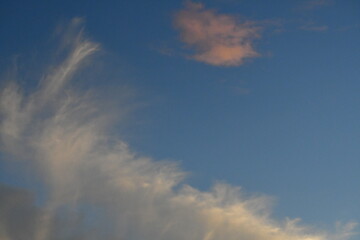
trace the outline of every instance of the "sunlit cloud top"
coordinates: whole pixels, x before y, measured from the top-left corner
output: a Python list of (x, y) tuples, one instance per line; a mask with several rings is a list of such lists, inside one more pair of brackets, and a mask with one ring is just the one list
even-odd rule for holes
[(247, 21), (241, 21), (234, 16), (225, 14), (221, 14), (214, 10), (205, 8), (203, 4), (189, 1), (185, 3), (185, 8), (177, 13), (174, 18), (175, 27), (180, 31), (181, 40), (195, 52), (190, 57), (195, 60), (216, 66), (238, 66), (244, 63), (246, 59), (259, 56), (259, 53), (253, 48), (253, 40), (259, 37), (259, 29), (255, 26), (253, 22)]

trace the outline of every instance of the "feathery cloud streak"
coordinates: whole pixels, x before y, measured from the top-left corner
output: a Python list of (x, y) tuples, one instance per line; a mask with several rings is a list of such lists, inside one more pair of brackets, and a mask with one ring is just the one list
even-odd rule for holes
[(259, 56), (253, 47), (253, 40), (259, 37), (258, 29), (252, 22), (248, 21), (239, 22), (234, 16), (223, 14), (219, 14), (214, 10), (205, 9), (202, 4), (188, 1), (184, 9), (178, 12), (174, 18), (175, 27), (180, 31), (182, 41), (192, 48), (195, 52), (192, 58), (198, 61), (217, 66), (237, 66), (243, 64), (245, 59), (252, 58)]
[[(112, 240), (118, 239), (177, 240), (189, 239), (203, 240), (345, 240), (352, 231), (352, 225), (347, 225), (348, 229), (342, 235), (330, 236), (324, 233), (311, 233), (308, 229), (301, 227), (293, 220), (278, 223), (270, 217), (267, 198), (262, 197), (244, 198), (239, 188), (217, 183), (210, 192), (203, 192), (181, 183), (185, 175), (174, 163), (157, 161), (142, 157), (131, 151), (125, 142), (110, 133), (109, 115), (101, 111), (100, 103), (85, 93), (74, 90), (67, 84), (87, 59), (99, 49), (99, 45), (87, 40), (79, 27), (79, 20), (75, 19), (71, 24), (70, 29), (80, 29), (79, 33), (67, 39), (68, 56), (56, 66), (51, 66), (40, 83), (38, 90), (26, 96), (14, 82), (4, 88), (0, 95), (0, 110), (1, 116), (0, 127), (2, 150), (26, 161), (31, 161), (47, 188), (47, 196), (43, 204), (37, 208), (33, 208), (31, 202), (24, 197), (24, 201), (31, 210), (34, 221), (25, 221), (20, 223), (27, 226), (18, 230), (27, 233), (16, 235), (11, 231), (15, 223), (0, 217), (0, 232), (2, 239), (18, 240), (22, 239), (33, 240), (97, 239)], [(0, 210), (10, 201), (3, 201), (0, 197)]]

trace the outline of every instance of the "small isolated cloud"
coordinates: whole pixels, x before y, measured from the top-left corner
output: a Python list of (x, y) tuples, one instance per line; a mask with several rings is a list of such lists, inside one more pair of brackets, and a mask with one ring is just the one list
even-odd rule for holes
[(255, 26), (253, 22), (247, 21), (240, 21), (234, 16), (224, 14), (220, 14), (215, 11), (204, 8), (203, 3), (186, 2), (185, 9), (178, 11), (174, 19), (175, 26), (180, 32), (181, 36), (181, 40), (196, 52), (191, 57), (195, 60), (216, 66), (238, 66), (244, 63), (245, 59), (257, 57), (259, 55), (253, 47), (253, 40), (259, 37), (259, 28)]

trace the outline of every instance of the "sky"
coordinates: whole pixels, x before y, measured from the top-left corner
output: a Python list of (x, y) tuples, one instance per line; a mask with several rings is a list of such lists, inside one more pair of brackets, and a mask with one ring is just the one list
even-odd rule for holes
[(359, 240), (360, 204), (360, 149), (358, 145), (360, 141), (360, 82), (360, 2), (355, 0), (319, 0), (269, 1), (261, 0), (147, 1), (143, 0), (123, 1), (32, 1), (2, 0), (0, 7), (0, 240), (7, 240), (70, 240), (93, 239), (116, 240), (160, 239), (229, 240)]

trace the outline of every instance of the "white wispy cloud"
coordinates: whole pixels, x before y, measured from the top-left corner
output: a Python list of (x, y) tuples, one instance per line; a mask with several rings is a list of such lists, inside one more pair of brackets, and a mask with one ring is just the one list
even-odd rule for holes
[[(211, 191), (203, 192), (182, 183), (185, 173), (173, 162), (155, 161), (132, 152), (124, 141), (111, 134), (108, 115), (99, 102), (83, 92), (76, 91), (68, 84), (85, 61), (99, 49), (99, 45), (86, 39), (78, 25), (79, 20), (74, 20), (69, 27), (80, 30), (72, 39), (67, 39), (67, 57), (56, 66), (50, 66), (37, 91), (24, 95), (16, 83), (12, 83), (3, 89), (0, 95), (0, 129), (2, 150), (26, 161), (30, 161), (46, 188), (46, 196), (41, 205), (37, 207), (23, 194), (18, 195), (19, 200), (25, 198), (12, 207), (21, 209), (24, 204), (32, 211), (32, 222), (27, 218), (20, 222), (10, 220), (20, 217), (6, 205), (17, 196), (0, 187), (1, 196), (9, 196), (8, 200), (0, 197), (0, 209), (6, 209), (13, 218), (0, 217), (0, 239), (23, 240), (68, 240), (97, 239), (112, 240), (119, 239), (176, 240), (192, 239), (199, 240), (345, 240), (351, 235), (354, 226), (348, 224), (338, 236), (315, 232), (301, 226), (295, 220), (286, 220), (281, 223), (274, 220), (269, 213), (269, 200), (265, 197), (243, 197), (240, 188), (220, 183), (215, 185)], [(15, 234), (12, 229), (19, 227)]]
[(232, 15), (220, 14), (213, 10), (206, 9), (202, 4), (189, 1), (185, 4), (185, 8), (177, 13), (174, 18), (175, 27), (180, 31), (181, 36), (181, 40), (195, 51), (191, 58), (201, 62), (217, 66), (237, 66), (243, 64), (246, 59), (257, 57), (260, 54), (253, 48), (253, 40), (259, 37), (259, 28), (255, 26), (253, 22), (247, 21), (240, 21)]

